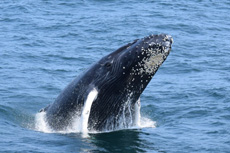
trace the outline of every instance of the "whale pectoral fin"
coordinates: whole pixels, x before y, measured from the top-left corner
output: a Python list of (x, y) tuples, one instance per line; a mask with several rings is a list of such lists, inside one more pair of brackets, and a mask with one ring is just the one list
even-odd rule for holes
[(84, 104), (81, 115), (81, 132), (86, 133), (88, 130), (88, 122), (91, 109), (91, 107), (93, 103), (96, 99), (98, 94), (98, 92), (96, 88), (92, 88), (94, 89), (89, 90), (85, 96), (87, 96), (83, 99), (85, 99)]
[(87, 111), (86, 112), (90, 111), (92, 104), (97, 98), (98, 92), (96, 88), (92, 88), (88, 90), (84, 97), (84, 102), (83, 106), (82, 113), (86, 111), (84, 110), (89, 110)]
[(44, 112), (49, 108), (51, 104), (48, 105), (48, 106), (39, 110), (39, 112)]

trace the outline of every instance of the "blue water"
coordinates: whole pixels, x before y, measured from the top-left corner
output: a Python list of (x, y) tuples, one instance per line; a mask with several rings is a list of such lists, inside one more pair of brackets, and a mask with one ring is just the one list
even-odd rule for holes
[[(230, 151), (230, 27), (230, 2), (226, 0), (219, 1), (205, 0), (184, 1), (180, 0), (165, 0), (159, 1), (147, 0), (143, 2), (136, 0), (123, 0), (119, 1), (111, 0), (65, 0), (0, 0), (0, 152), (7, 152), (126, 152), (163, 152), (167, 153), (204, 152), (226, 153)], [(172, 35), (174, 39), (173, 48), (170, 55), (154, 77), (144, 92), (141, 97), (141, 115), (156, 122), (156, 128), (126, 129), (114, 132), (89, 134), (85, 139), (80, 133), (45, 133), (34, 130), (35, 116), (38, 110), (53, 102), (64, 87), (81, 72), (105, 55), (127, 43), (150, 34), (158, 34), (165, 33)]]

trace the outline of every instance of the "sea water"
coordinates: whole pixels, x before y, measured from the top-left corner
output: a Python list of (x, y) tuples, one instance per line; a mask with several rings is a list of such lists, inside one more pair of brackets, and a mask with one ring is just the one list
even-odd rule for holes
[[(144, 1), (130, 0), (117, 1), (113, 0), (81, 0), (77, 1), (71, 0), (66, 1), (62, 0), (20, 0), (14, 1), (1, 0), (0, 5), (0, 138), (0, 152), (142, 152), (167, 152), (171, 153), (198, 152), (215, 152), (228, 153), (230, 149), (230, 45), (230, 2), (226, 0), (219, 1), (203, 0), (188, 1), (176, 0), (164, 0), (160, 1), (148, 0)], [(150, 34), (158, 34), (165, 33), (173, 36), (174, 42), (170, 55), (158, 71), (140, 98), (141, 104), (140, 117), (140, 126), (144, 123), (154, 125), (135, 128), (122, 129), (117, 131), (101, 133), (89, 133), (87, 137), (82, 136), (81, 132), (74, 131), (68, 132), (54, 132), (44, 123), (41, 129), (36, 129), (36, 116), (39, 110), (52, 103), (64, 87), (78, 75), (92, 64), (121, 46)]]

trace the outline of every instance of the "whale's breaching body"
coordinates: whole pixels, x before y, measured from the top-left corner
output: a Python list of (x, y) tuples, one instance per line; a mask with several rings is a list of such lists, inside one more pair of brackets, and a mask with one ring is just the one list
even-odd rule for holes
[[(141, 127), (143, 118), (141, 118), (140, 111), (140, 96), (160, 66), (166, 59), (169, 54), (171, 49), (171, 45), (173, 41), (171, 36), (163, 34), (159, 35), (153, 35), (140, 39), (134, 41), (124, 46), (104, 57), (93, 65), (85, 72), (75, 79), (64, 89), (53, 103), (41, 110), (39, 114), (37, 114), (37, 122), (47, 129), (47, 132), (52, 131), (71, 131), (86, 133), (89, 131), (110, 131), (134, 127)], [(43, 130), (37, 123), (37, 129)]]

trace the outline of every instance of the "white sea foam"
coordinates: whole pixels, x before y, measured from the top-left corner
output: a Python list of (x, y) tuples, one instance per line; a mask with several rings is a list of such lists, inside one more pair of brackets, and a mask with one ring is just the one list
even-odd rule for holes
[(146, 117), (141, 117), (140, 124), (139, 128), (155, 128), (156, 126), (156, 122), (151, 120), (152, 119), (150, 119)]
[(64, 134), (69, 133), (82, 133), (82, 137), (88, 137), (88, 133), (98, 133), (109, 132), (126, 129), (133, 129), (150, 128), (155, 128), (156, 126), (156, 122), (151, 120), (152, 119), (146, 118), (148, 117), (138, 116), (141, 117), (136, 119), (137, 123), (132, 126), (131, 126), (124, 128), (120, 128), (116, 130), (98, 131), (93, 131), (83, 130), (82, 132), (82, 129), (85, 125), (84, 124), (82, 128), (82, 122), (81, 116), (76, 117), (75, 121), (74, 122), (71, 127), (67, 127), (65, 130), (59, 131), (55, 131), (51, 129), (46, 121), (45, 115), (47, 114), (44, 112), (39, 112), (41, 113), (37, 113), (35, 117), (35, 130), (46, 133), (60, 133)]
[(66, 130), (58, 131), (53, 131), (49, 126), (46, 120), (46, 113), (44, 112), (37, 113), (35, 119), (35, 130), (47, 133), (57, 132), (58, 133), (77, 133), (81, 132), (83, 135), (83, 137), (87, 137), (88, 129), (88, 121), (92, 104), (95, 99), (96, 99), (98, 92), (96, 89), (93, 89), (89, 94), (87, 97), (87, 99), (85, 102), (81, 115), (76, 114), (74, 117), (73, 124), (65, 129)]
[(46, 113), (44, 112), (40, 112), (36, 114), (35, 119), (35, 130), (40, 131), (46, 133), (52, 133), (53, 131), (49, 126), (47, 123), (46, 118)]
[(135, 106), (134, 110), (135, 108), (135, 116), (134, 114), (135, 117), (134, 122), (134, 126), (140, 127), (140, 121), (141, 117), (140, 110), (141, 107), (140, 102), (140, 97), (137, 102), (136, 101), (134, 108)]

